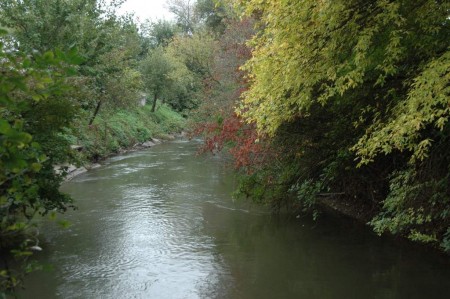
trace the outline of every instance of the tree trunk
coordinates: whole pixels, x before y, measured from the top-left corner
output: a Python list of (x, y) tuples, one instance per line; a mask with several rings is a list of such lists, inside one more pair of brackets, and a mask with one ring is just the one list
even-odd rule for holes
[(97, 104), (96, 108), (92, 117), (89, 123), (89, 126), (91, 126), (95, 119), (99, 111), (101, 106), (102, 100), (99, 100)]
[(152, 106), (151, 112), (155, 112), (157, 99), (157, 95), (155, 92)]

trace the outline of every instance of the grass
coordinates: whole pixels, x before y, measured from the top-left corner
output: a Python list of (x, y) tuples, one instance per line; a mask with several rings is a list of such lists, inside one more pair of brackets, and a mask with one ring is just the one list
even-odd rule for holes
[(96, 161), (113, 154), (132, 147), (137, 144), (150, 140), (152, 138), (163, 138), (169, 134), (180, 132), (185, 126), (185, 119), (179, 114), (166, 105), (160, 104), (155, 112), (151, 112), (151, 107), (147, 105), (142, 107), (109, 111), (103, 111), (97, 116), (95, 121), (91, 126), (87, 126), (86, 122), (80, 122), (72, 132), (68, 132), (66, 138), (70, 140), (72, 144), (82, 145), (83, 149), (80, 159), (83, 160)]

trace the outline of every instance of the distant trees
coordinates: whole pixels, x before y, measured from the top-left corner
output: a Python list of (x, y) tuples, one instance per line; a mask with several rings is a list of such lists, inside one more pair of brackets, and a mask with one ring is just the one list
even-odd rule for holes
[(226, 25), (222, 22), (232, 14), (233, 14), (230, 3), (226, 1), (222, 0), (168, 0), (168, 9), (175, 15), (176, 23), (185, 35), (192, 35), (198, 30), (202, 31), (206, 29), (215, 34), (220, 34), (224, 32)]
[(212, 73), (213, 53), (215, 49), (215, 41), (209, 33), (201, 30), (192, 34), (187, 35), (183, 30), (173, 24), (166, 21), (157, 21), (157, 22), (145, 24), (144, 39), (150, 40), (152, 45), (145, 58), (141, 62), (141, 68), (145, 81), (145, 88), (153, 98), (153, 102), (156, 106), (156, 98), (159, 98), (176, 110), (187, 114), (193, 109), (197, 108), (200, 103), (204, 80), (208, 78), (212, 78)]
[(234, 108), (239, 105), (241, 93), (248, 87), (245, 78), (245, 72), (240, 70), (240, 66), (246, 62), (251, 56), (251, 50), (245, 43), (254, 33), (253, 27), (254, 23), (252, 19), (237, 20), (229, 18), (226, 23), (226, 28), (215, 45), (215, 49), (209, 62), (208, 72), (209, 76), (205, 77), (204, 82), (201, 105), (193, 116), (196, 121), (195, 129), (196, 133), (202, 133), (205, 139), (204, 149), (213, 152), (231, 147), (230, 151), (234, 158), (236, 167), (246, 173), (254, 172), (266, 155), (264, 143), (255, 143), (259, 137), (253, 124), (247, 124), (235, 113)]
[(165, 20), (158, 20), (154, 22), (147, 21), (143, 26), (143, 30), (144, 38), (149, 40), (149, 44), (151, 48), (162, 47), (167, 47), (168, 45), (177, 34), (180, 30), (175, 24), (169, 21)]
[(213, 0), (197, 0), (195, 8), (195, 12), (200, 23), (201, 23), (213, 33), (218, 34), (222, 34), (227, 26), (224, 21), (230, 17), (231, 9), (229, 9), (229, 4), (225, 3), (225, 1)]
[[(207, 19), (219, 15), (214, 11), (215, 4), (210, 1), (170, 1), (169, 8), (176, 16), (177, 22), (161, 20), (144, 23), (139, 31), (130, 16), (119, 17), (114, 14), (120, 1), (105, 3), (94, 0), (83, 0), (67, 1), (55, 0), (45, 1), (37, 0), (21, 2), (6, 0), (0, 4), (1, 24), (15, 29), (14, 37), (18, 44), (19, 50), (27, 52), (35, 50), (44, 51), (51, 49), (67, 50), (75, 47), (84, 61), (79, 67), (78, 76), (72, 82), (76, 91), (72, 94), (85, 112), (86, 123), (91, 126), (95, 121), (97, 115), (104, 109), (114, 109), (114, 107), (129, 107), (135, 105), (143, 90), (147, 91), (155, 104), (155, 98), (159, 98), (178, 110), (188, 112), (199, 105), (203, 83), (206, 78), (211, 78), (212, 56), (215, 47), (212, 35), (205, 32), (213, 28), (203, 25)], [(154, 65), (155, 69), (149, 66)]]
[(154, 112), (156, 107), (157, 99), (170, 89), (173, 83), (169, 75), (173, 71), (173, 66), (161, 47), (157, 47), (149, 52), (146, 58), (142, 61), (141, 66), (144, 80), (144, 84), (147, 91), (151, 93), (153, 96), (152, 108), (151, 111)]
[(169, 11), (173, 13), (176, 17), (176, 23), (181, 29), (185, 34), (189, 35), (194, 33), (195, 27), (197, 23), (197, 17), (195, 13), (195, 0), (168, 0), (168, 5)]

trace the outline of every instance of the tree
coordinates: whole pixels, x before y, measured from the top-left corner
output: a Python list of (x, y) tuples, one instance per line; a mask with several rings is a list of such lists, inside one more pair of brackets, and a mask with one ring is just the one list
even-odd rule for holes
[(175, 36), (179, 30), (176, 24), (166, 20), (159, 20), (155, 22), (146, 21), (148, 22), (144, 23), (141, 29), (144, 33), (144, 38), (149, 39), (149, 48), (163, 47), (167, 47), (167, 46)]
[(33, 250), (40, 250), (35, 233), (37, 229), (30, 221), (37, 214), (45, 214), (51, 211), (65, 211), (70, 205), (72, 199), (58, 190), (64, 175), (55, 173), (53, 164), (70, 161), (70, 156), (62, 154), (68, 152), (70, 146), (58, 137), (70, 124), (76, 115), (79, 107), (71, 100), (68, 82), (75, 71), (69, 65), (80, 61), (75, 51), (64, 53), (60, 51), (55, 52), (35, 53), (31, 55), (25, 55), (13, 47), (5, 43), (5, 31), (0, 30), (0, 109), (0, 249), (2, 253), (3, 263), (0, 273), (0, 294), (12, 292), (21, 282), (22, 275), (32, 269), (31, 264), (21, 264), (26, 270), (19, 272), (12, 271), (8, 263), (8, 255), (22, 261), (31, 255)]
[(229, 117), (235, 118), (234, 107), (239, 103), (241, 94), (247, 87), (244, 71), (240, 70), (240, 66), (251, 57), (251, 50), (245, 43), (254, 33), (252, 20), (246, 19), (240, 21), (229, 19), (224, 22), (227, 26), (223, 34), (214, 46), (214, 50), (210, 61), (206, 68), (208, 75), (203, 77), (202, 84), (202, 102), (193, 117), (198, 119), (199, 123), (202, 125), (211, 121), (216, 122), (218, 118), (223, 120)]
[(194, 33), (197, 22), (197, 20), (194, 9), (195, 5), (195, 0), (168, 0), (168, 7), (169, 11), (173, 13), (176, 17), (177, 24), (186, 35), (191, 35)]
[(94, 112), (90, 118), (89, 125), (93, 123), (102, 106), (106, 105), (110, 107), (134, 107), (137, 105), (142, 85), (141, 77), (137, 69), (137, 58), (141, 50), (140, 45), (140, 41), (136, 26), (131, 20), (126, 19), (121, 21), (111, 20), (109, 25), (105, 30), (111, 39), (108, 45), (110, 49), (106, 52), (98, 56), (94, 65), (85, 67), (89, 73), (87, 75), (94, 78), (93, 87), (96, 91), (95, 96), (96, 102)]
[(141, 71), (143, 75), (144, 85), (147, 91), (153, 95), (153, 100), (152, 107), (151, 111), (154, 112), (156, 108), (157, 99), (172, 85), (172, 81), (169, 77), (169, 73), (174, 69), (170, 61), (165, 54), (163, 49), (159, 47), (155, 49), (150, 51), (146, 59), (142, 62), (141, 67)]
[(239, 102), (241, 93), (248, 87), (245, 78), (245, 73), (238, 68), (251, 57), (251, 50), (245, 43), (254, 33), (252, 19), (239, 20), (227, 19), (224, 23), (227, 27), (217, 43), (207, 74), (203, 81), (202, 102), (193, 117), (196, 121), (195, 134), (202, 134), (205, 140), (203, 150), (213, 152), (225, 150), (229, 151), (235, 160), (235, 168), (245, 174), (254, 174), (271, 154), (267, 144), (259, 137), (253, 124), (246, 124), (243, 119), (234, 113), (234, 108)]
[[(18, 43), (19, 50), (29, 53), (35, 50), (44, 51), (55, 49), (65, 51), (75, 47), (84, 59), (79, 71), (80, 76), (72, 84), (78, 84), (74, 96), (79, 95), (78, 100), (84, 109), (92, 111), (88, 123), (92, 125), (101, 107), (106, 105), (113, 106), (134, 106), (138, 97), (136, 72), (130, 77), (131, 70), (136, 68), (136, 60), (141, 52), (141, 41), (137, 27), (129, 16), (119, 18), (114, 13), (120, 1), (105, 2), (94, 0), (77, 0), (71, 1), (53, 0), (45, 1), (41, 0), (21, 1), (5, 0), (0, 3), (0, 24), (14, 30), (14, 38)], [(133, 76), (133, 80), (122, 80)]]
[(187, 110), (191, 110), (199, 106), (199, 100), (203, 82), (209, 78), (213, 78), (211, 72), (215, 42), (210, 35), (197, 33), (191, 36), (176, 36), (166, 49), (167, 56), (170, 58), (175, 68), (170, 76), (173, 80), (175, 89), (171, 90), (176, 92), (171, 95), (172, 106), (180, 111)]
[(198, 103), (197, 94), (196, 95), (197, 87), (197, 81), (195, 76), (177, 57), (171, 56), (168, 52), (166, 54), (173, 67), (172, 71), (167, 75), (171, 83), (170, 88), (166, 90), (165, 95), (166, 103), (170, 105), (173, 109), (180, 112), (184, 114), (188, 112), (197, 107)]
[[(365, 201), (377, 215), (371, 223), (379, 233), (387, 231), (404, 235), (411, 239), (440, 244), (449, 251), (450, 245), (449, 156), (443, 149), (449, 147), (449, 63), (448, 34), (450, 30), (448, 17), (449, 5), (446, 1), (423, 0), (414, 2), (405, 0), (341, 1), (252, 1), (236, 1), (248, 14), (258, 18), (260, 32), (252, 38), (253, 55), (243, 68), (249, 72), (250, 85), (237, 112), (249, 122), (256, 124), (261, 135), (268, 136), (279, 146), (292, 147), (292, 154), (284, 161), (286, 170), (291, 165), (299, 166), (286, 178), (286, 189), (297, 191), (300, 202), (305, 204), (318, 193), (328, 189), (335, 193), (345, 193), (355, 206)], [(353, 188), (347, 188), (353, 180), (360, 183)], [(297, 144), (285, 144), (295, 139)]]
[(197, 0), (195, 6), (195, 13), (199, 19), (199, 23), (203, 23), (208, 29), (217, 34), (222, 34), (226, 28), (226, 24), (224, 22), (227, 18), (230, 13), (230, 9), (227, 9), (227, 5), (224, 1), (212, 0)]
[(167, 48), (168, 54), (182, 63), (200, 80), (202, 80), (208, 77), (212, 77), (212, 68), (214, 52), (216, 48), (216, 43), (210, 35), (198, 33), (192, 36), (178, 36), (171, 42)]

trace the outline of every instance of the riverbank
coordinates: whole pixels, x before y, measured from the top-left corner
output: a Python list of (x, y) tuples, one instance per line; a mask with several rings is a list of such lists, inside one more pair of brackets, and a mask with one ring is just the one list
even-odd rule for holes
[(112, 156), (132, 151), (148, 148), (167, 140), (172, 140), (179, 136), (184, 135), (183, 130), (186, 124), (186, 120), (178, 113), (172, 110), (169, 106), (160, 103), (156, 111), (152, 112), (151, 107), (147, 105), (125, 110), (106, 111), (98, 115), (94, 123), (89, 126), (80, 121), (73, 129), (63, 136), (71, 145), (71, 149), (73, 158), (73, 163), (56, 166), (55, 169), (60, 172), (63, 168), (67, 173), (66, 180), (70, 180), (74, 177), (91, 169), (98, 167), (100, 162)]
[(337, 195), (331, 196), (322, 196), (317, 198), (317, 203), (322, 209), (351, 218), (359, 222), (366, 224), (376, 215), (376, 211), (374, 211), (373, 207), (366, 204)]
[[(352, 223), (352, 226), (356, 226), (367, 227), (369, 222), (376, 216), (379, 211), (372, 206), (366, 205), (357, 201), (337, 195), (335, 196), (319, 197), (316, 202), (319, 209), (326, 216), (336, 217), (344, 222)], [(412, 248), (417, 252), (423, 254), (432, 254), (439, 257), (441, 263), (445, 263), (445, 265), (450, 266), (450, 254), (435, 244), (419, 242), (415, 242), (406, 236), (399, 234), (394, 234), (386, 233), (379, 235), (372, 231), (380, 240), (390, 240), (400, 248)]]

